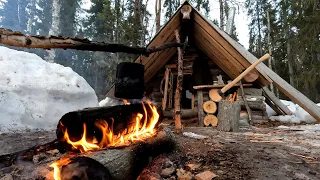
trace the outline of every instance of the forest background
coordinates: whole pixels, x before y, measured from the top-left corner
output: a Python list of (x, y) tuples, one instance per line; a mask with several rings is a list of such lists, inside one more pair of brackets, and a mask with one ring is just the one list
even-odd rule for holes
[[(268, 52), (274, 57), (266, 64), (288, 82), (315, 102), (320, 102), (320, 4), (318, 0), (190, 0), (191, 4), (206, 16), (209, 20), (218, 25), (221, 29), (225, 30), (227, 22), (230, 16), (230, 9), (234, 9), (236, 13), (236, 22), (231, 35), (236, 41), (242, 40), (242, 44), (251, 52), (258, 57)], [(157, 31), (164, 25), (180, 6), (180, 0), (0, 0), (0, 27), (7, 28), (27, 34), (72, 36), (84, 37), (91, 40), (125, 44), (133, 46), (146, 46), (151, 40)], [(13, 48), (37, 54), (47, 61), (70, 67), (81, 76), (85, 78), (95, 91), (99, 99), (103, 99), (114, 81), (117, 63), (136, 60), (137, 55), (121, 53), (94, 52), (70, 50), (50, 50)], [(248, 34), (239, 33), (237, 24), (244, 24), (240, 20), (247, 20)], [(279, 98), (286, 99), (277, 89), (270, 87)], [(218, 17), (212, 15), (218, 11)], [(245, 38), (249, 42), (243, 42)]]

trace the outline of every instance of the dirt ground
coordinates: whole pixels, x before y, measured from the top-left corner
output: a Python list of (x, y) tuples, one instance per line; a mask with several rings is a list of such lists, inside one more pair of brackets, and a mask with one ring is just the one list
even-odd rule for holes
[[(233, 133), (219, 132), (212, 128), (202, 128), (188, 127), (184, 129), (184, 132), (190, 132), (204, 136), (200, 139), (183, 135), (176, 135), (177, 141), (179, 143), (178, 150), (168, 155), (169, 159), (175, 164), (177, 168), (184, 168), (185, 164), (190, 163), (199, 163), (202, 165), (192, 174), (196, 174), (208, 170), (216, 174), (216, 179), (268, 179), (272, 180), (281, 179), (320, 179), (320, 124), (315, 125), (293, 126), (263, 127), (254, 127), (243, 129), (238, 133)], [(0, 155), (14, 152), (55, 140), (55, 132), (27, 132), (25, 133), (0, 133)], [(0, 175), (0, 179), (4, 177)]]

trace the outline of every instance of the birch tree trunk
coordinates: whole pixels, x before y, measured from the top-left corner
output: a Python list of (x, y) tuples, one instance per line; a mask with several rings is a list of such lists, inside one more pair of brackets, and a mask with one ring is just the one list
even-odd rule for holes
[[(59, 1), (60, 0), (53, 0), (52, 3), (52, 22), (51, 27), (49, 31), (49, 35), (58, 36), (60, 32), (59, 28), (60, 22), (60, 15), (61, 5)], [(55, 58), (56, 55), (55, 50), (47, 50), (48, 54), (49, 55), (45, 57), (45, 60), (52, 63), (54, 62)]]
[(36, 8), (36, 4), (37, 0), (30, 0), (29, 5), (30, 15), (28, 19), (27, 26), (27, 32), (31, 34), (32, 32), (32, 25), (33, 27), (32, 23), (34, 22), (34, 19), (33, 19), (35, 15)]

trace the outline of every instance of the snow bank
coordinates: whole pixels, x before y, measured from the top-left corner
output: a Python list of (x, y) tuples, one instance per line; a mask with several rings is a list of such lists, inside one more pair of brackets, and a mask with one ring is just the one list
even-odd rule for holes
[[(297, 104), (292, 103), (294, 102), (283, 100), (279, 100), (285, 105), (286, 105), (293, 114), (294, 115), (276, 116), (276, 112), (273, 111), (272, 108), (267, 105), (267, 112), (269, 119), (273, 121), (277, 121), (287, 123), (294, 123), (298, 124), (304, 122), (308, 123), (312, 123), (316, 122), (316, 119), (313, 117), (301, 107)], [(319, 106), (319, 110), (320, 112), (320, 103), (318, 104), (317, 105)]]
[(88, 107), (98, 106), (98, 102), (97, 97), (94, 91), (86, 81), (69, 67), (64, 67), (58, 64), (50, 63), (46, 62), (37, 55), (25, 52), (13, 50), (5, 47), (0, 47), (0, 131), (10, 131), (30, 129), (54, 129), (62, 115), (70, 111), (82, 109)]
[(99, 106), (102, 107), (114, 106), (123, 104), (123, 101), (121, 101), (107, 97), (106, 98), (102, 100), (99, 102)]

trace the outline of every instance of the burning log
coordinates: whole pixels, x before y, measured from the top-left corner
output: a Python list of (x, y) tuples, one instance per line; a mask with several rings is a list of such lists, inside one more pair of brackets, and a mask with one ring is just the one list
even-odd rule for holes
[(66, 165), (62, 166), (60, 173), (61, 180), (65, 180), (65, 176), (71, 179), (77, 179), (77, 177), (87, 177), (88, 180), (94, 179), (94, 176), (91, 176), (90, 173), (96, 171), (98, 166), (99, 169), (105, 169), (101, 167), (104, 166), (107, 174), (101, 173), (101, 176), (106, 176), (110, 173), (111, 178), (114, 180), (121, 180), (125, 179), (128, 180), (132, 180), (136, 179), (145, 167), (148, 166), (150, 159), (154, 158), (164, 153), (170, 153), (175, 147), (174, 135), (171, 131), (166, 129), (167, 130), (160, 131), (153, 137), (146, 140), (130, 146), (119, 148), (115, 148), (87, 153), (84, 153), (79, 156), (74, 158), (70, 158), (70, 163)]
[(86, 152), (84, 151), (95, 149), (95, 150), (110, 147), (116, 146), (120, 144), (125, 144), (129, 141), (139, 140), (154, 135), (156, 130), (162, 119), (162, 110), (158, 109), (154, 106), (148, 103), (143, 103), (139, 104), (134, 104), (106, 107), (90, 108), (78, 111), (70, 112), (64, 115), (59, 121), (56, 132), (59, 143), (59, 152), (70, 151)]

